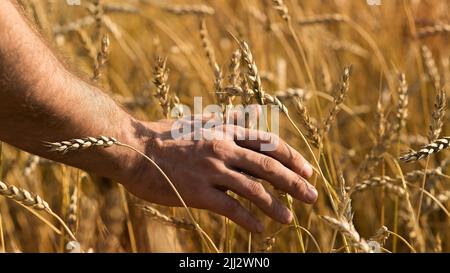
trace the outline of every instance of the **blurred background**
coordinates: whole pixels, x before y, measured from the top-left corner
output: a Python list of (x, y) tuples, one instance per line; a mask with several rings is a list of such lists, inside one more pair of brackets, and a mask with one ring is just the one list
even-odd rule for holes
[[(209, 63), (215, 60), (223, 75), (223, 87), (230, 85), (232, 55), (239, 47), (233, 36), (248, 43), (259, 71), (263, 87), (268, 94), (275, 95), (289, 108), (291, 117), (307, 136), (306, 111), (311, 127), (318, 127), (337, 102), (339, 111), (326, 136), (322, 134), (319, 149), (313, 145), (313, 137), (307, 138), (334, 193), (332, 197), (322, 177), (316, 174), (311, 181), (319, 187), (319, 201), (312, 206), (293, 200), (299, 226), (284, 226), (271, 220), (255, 208), (251, 208), (264, 222), (266, 229), (263, 234), (251, 234), (218, 215), (200, 210), (193, 210), (198, 222), (222, 252), (318, 252), (349, 252), (361, 250), (351, 244), (356, 234), (377, 252), (450, 251), (449, 187), (447, 155), (444, 151), (426, 160), (407, 164), (398, 162), (398, 157), (410, 148), (416, 149), (429, 142), (430, 126), (434, 121), (435, 101), (447, 87), (450, 79), (449, 58), (449, 2), (426, 0), (325, 0), (281, 1), (259, 0), (234, 1), (218, 0), (167, 1), (133, 0), (128, 1), (94, 0), (67, 1), (63, 0), (20, 0), (21, 5), (45, 38), (74, 71), (87, 79), (94, 78), (97, 69), (96, 83), (139, 119), (156, 120), (165, 118), (156, 96), (153, 72), (157, 57), (167, 58), (169, 95), (185, 105), (192, 105), (194, 96), (202, 96), (205, 104), (215, 102), (215, 67)], [(113, 181), (95, 177), (76, 169), (43, 159), (3, 144), (1, 154), (1, 180), (40, 195), (69, 226), (85, 252), (202, 252), (208, 250), (190, 224), (184, 209), (148, 204), (130, 195)], [(3, 249), (8, 252), (64, 252), (67, 240), (22, 206), (6, 198), (0, 198), (0, 208)], [(279, 135), (313, 162), (308, 146), (283, 116)], [(352, 71), (343, 103), (338, 103), (344, 68), (351, 63)], [(354, 234), (336, 233), (337, 227), (320, 216), (332, 216)], [(246, 78), (245, 64), (238, 60), (239, 82)], [(44, 218), (65, 233), (55, 220), (38, 211)], [(447, 133), (445, 109), (441, 137)], [(102, 39), (107, 36), (110, 42), (102, 50)], [(332, 203), (339, 207), (337, 216)], [(394, 124), (402, 124), (396, 132)], [(214, 58), (206, 55), (213, 50)], [(239, 98), (234, 98), (233, 103), (240, 103)]]

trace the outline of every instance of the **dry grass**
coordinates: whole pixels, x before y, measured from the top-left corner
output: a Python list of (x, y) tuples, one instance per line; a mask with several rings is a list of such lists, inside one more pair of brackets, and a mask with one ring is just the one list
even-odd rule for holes
[[(0, 194), (7, 198), (0, 198), (0, 251), (15, 252), (61, 252), (68, 241), (79, 240), (83, 251), (104, 252), (165, 251), (217, 251), (346, 252), (379, 252), (450, 251), (450, 217), (449, 160), (446, 151), (450, 144), (445, 108), (448, 99), (445, 92), (449, 85), (449, 3), (445, 1), (383, 1), (382, 6), (368, 6), (365, 1), (228, 1), (224, 0), (208, 1), (83, 1), (80, 7), (66, 5), (64, 1), (21, 0), (25, 9), (53, 46), (63, 53), (71, 64), (94, 81), (138, 118), (152, 120), (168, 117), (169, 108), (183, 103), (192, 106), (192, 97), (202, 95), (204, 104), (218, 102), (225, 106), (254, 103), (278, 105), (281, 111), (280, 134), (292, 146), (299, 150), (314, 166), (316, 173), (310, 181), (319, 189), (319, 200), (314, 206), (308, 206), (284, 196), (287, 205), (297, 213), (292, 226), (280, 226), (253, 207), (249, 208), (265, 223), (265, 233), (250, 235), (240, 227), (213, 213), (185, 208), (168, 208), (146, 203), (126, 193), (110, 181), (100, 180), (82, 172), (26, 153), (8, 145), (1, 146), (0, 181)], [(81, 138), (55, 143), (46, 143), (53, 151), (63, 153), (115, 145), (131, 148), (111, 137)], [(341, 69), (352, 63), (351, 81), (349, 68)]]

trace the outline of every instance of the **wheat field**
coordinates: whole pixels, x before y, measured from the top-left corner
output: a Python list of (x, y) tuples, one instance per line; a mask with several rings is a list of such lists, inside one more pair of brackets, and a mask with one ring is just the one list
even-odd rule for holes
[[(288, 203), (296, 217), (291, 225), (278, 224), (241, 198), (242, 203), (253, 211), (266, 226), (263, 234), (251, 234), (222, 216), (206, 211), (191, 209), (192, 216), (183, 208), (171, 208), (148, 203), (133, 196), (117, 183), (19, 150), (5, 143), (1, 144), (0, 179), (0, 252), (66, 252), (78, 242), (81, 252), (402, 252), (450, 252), (450, 186), (447, 127), (446, 96), (450, 80), (450, 22), (448, 1), (414, 0), (375, 1), (355, 0), (298, 1), (290, 0), (170, 0), (80, 0), (80, 5), (68, 5), (77, 1), (49, 0), (20, 0), (21, 5), (48, 42), (76, 73), (98, 85), (137, 118), (156, 121), (167, 117), (171, 107), (181, 104), (192, 105), (194, 96), (203, 96), (204, 103), (239, 104), (259, 103), (280, 105), (280, 136), (299, 151), (314, 165), (316, 172), (310, 181), (319, 189), (319, 199), (314, 205), (306, 205), (281, 193), (276, 193)], [(84, 139), (76, 145), (97, 146), (117, 145), (116, 139)], [(56, 151), (71, 151), (70, 144), (49, 145)], [(276, 192), (264, 181), (260, 181), (271, 191)]]

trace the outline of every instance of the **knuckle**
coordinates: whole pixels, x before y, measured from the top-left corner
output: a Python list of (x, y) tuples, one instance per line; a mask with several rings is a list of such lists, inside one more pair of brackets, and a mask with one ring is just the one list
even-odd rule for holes
[(222, 156), (226, 154), (226, 143), (225, 141), (217, 140), (213, 140), (210, 142), (211, 148), (211, 150), (213, 154), (218, 156)]
[(261, 198), (265, 192), (263, 185), (257, 182), (251, 182), (248, 186), (249, 196), (252, 198)]
[(262, 156), (260, 160), (260, 164), (263, 171), (269, 174), (271, 174), (275, 173), (276, 166), (277, 168), (275, 160), (269, 157), (265, 156)]
[(300, 176), (296, 176), (292, 184), (292, 189), (296, 196), (303, 196), (306, 192), (307, 188), (305, 180)]

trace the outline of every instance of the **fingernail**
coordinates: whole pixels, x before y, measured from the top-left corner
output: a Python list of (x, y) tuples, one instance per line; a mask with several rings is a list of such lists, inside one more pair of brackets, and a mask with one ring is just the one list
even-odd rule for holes
[(303, 171), (303, 176), (307, 178), (311, 177), (313, 174), (313, 170), (311, 166), (307, 163), (305, 163), (303, 167), (302, 173)]
[(318, 193), (314, 186), (310, 185), (308, 185), (308, 190), (305, 197), (306, 197), (307, 200), (306, 201), (310, 203), (314, 203), (316, 200), (318, 196)]

